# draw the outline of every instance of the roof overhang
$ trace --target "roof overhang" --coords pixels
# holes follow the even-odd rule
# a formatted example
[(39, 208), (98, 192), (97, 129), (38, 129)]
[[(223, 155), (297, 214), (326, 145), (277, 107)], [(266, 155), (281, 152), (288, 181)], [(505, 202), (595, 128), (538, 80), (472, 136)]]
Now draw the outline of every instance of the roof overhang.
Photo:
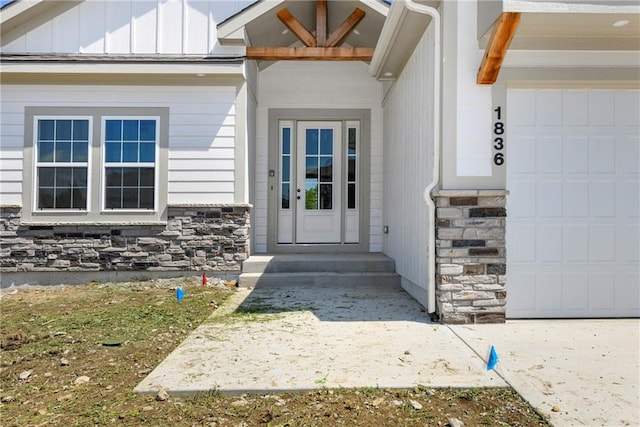
[[(369, 74), (381, 80), (393, 80), (399, 76), (425, 31), (429, 26), (432, 18), (427, 15), (415, 12), (409, 9), (404, 1), (394, 1), (391, 6), (385, 22), (369, 68)], [(420, 3), (436, 8), (440, 5), (440, 1), (421, 1)]]

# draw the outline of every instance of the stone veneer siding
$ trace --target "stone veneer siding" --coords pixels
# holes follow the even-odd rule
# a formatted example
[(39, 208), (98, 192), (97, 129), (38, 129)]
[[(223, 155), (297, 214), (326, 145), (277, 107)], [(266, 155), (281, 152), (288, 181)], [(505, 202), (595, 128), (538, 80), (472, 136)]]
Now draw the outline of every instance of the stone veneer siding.
[(437, 309), (440, 320), (444, 323), (501, 323), (505, 321), (506, 296), (505, 286), (506, 264), (505, 234), (506, 220), (506, 190), (441, 190), (433, 194), (436, 205), (436, 293)]
[(24, 224), (20, 222), (21, 208), (14, 206), (0, 206), (0, 272), (6, 273), (27, 272), (46, 272), (139, 271), (154, 272), (183, 271), (240, 272), (242, 261), (249, 257), (250, 215), (250, 205), (180, 205), (168, 207), (167, 221), (154, 223), (135, 222), (127, 223), (73, 223)]

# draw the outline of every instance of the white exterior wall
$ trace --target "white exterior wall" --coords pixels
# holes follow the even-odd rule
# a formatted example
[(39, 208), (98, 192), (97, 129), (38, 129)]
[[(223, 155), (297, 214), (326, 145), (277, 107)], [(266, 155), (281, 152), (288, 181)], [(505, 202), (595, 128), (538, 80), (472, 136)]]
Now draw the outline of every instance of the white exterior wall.
[(371, 109), (371, 115), (370, 237), (370, 252), (382, 252), (382, 93), (381, 84), (369, 76), (366, 64), (359, 62), (280, 61), (259, 73), (256, 151), (256, 187), (254, 216), (255, 248), (258, 253), (267, 251), (267, 212), (268, 110), (272, 108), (337, 109)]
[(24, 140), (24, 107), (53, 107), (57, 106), (74, 107), (166, 107), (170, 108), (168, 203), (234, 203), (234, 193), (236, 94), (236, 86), (221, 87), (179, 86), (162, 87), (146, 86), (83, 86), (3, 85), (0, 118), (0, 205), (22, 205), (22, 168)]
[(433, 81), (433, 26), (430, 26), (421, 40), (400, 76), (391, 89), (384, 104), (384, 169), (385, 173), (383, 206), (384, 214), (384, 224), (389, 226), (389, 233), (383, 238), (383, 252), (396, 261), (396, 272), (402, 276), (402, 284), (417, 300), (427, 306), (428, 260), (428, 236), (434, 231), (429, 229), (428, 210), (423, 198), (424, 191), (432, 177), (434, 140)]
[(248, 5), (252, 0), (86, 0), (78, 5), (20, 35), (9, 34), (3, 39), (10, 40), (3, 48), (3, 53), (72, 53), (95, 54), (243, 54), (243, 49), (235, 47), (221, 47), (217, 39), (216, 25)]

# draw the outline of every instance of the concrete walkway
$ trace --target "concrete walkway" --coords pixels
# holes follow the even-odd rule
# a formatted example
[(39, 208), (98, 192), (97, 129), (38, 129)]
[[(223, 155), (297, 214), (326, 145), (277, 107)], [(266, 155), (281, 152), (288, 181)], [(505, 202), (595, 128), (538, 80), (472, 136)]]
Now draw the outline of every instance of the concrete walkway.
[[(155, 393), (161, 386), (175, 396), (216, 389), (228, 394), (277, 392), (342, 387), (410, 388), (419, 385), (431, 387), (504, 387), (511, 385), (536, 408), (549, 415), (554, 425), (640, 425), (638, 397), (638, 339), (640, 323), (636, 320), (604, 321), (521, 321), (501, 325), (447, 326), (431, 323), (419, 305), (403, 291), (386, 287), (362, 286), (347, 288), (326, 287), (270, 286), (251, 290), (241, 289), (194, 332), (166, 359), (136, 387), (135, 392)], [(487, 371), (485, 362), (491, 344), (495, 345), (501, 361), (496, 371)]]

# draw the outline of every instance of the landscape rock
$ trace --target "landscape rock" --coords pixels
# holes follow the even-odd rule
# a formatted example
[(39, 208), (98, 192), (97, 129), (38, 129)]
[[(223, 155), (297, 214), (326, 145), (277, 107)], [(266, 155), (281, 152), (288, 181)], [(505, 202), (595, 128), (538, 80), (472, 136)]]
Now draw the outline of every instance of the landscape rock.
[(79, 377), (74, 381), (74, 385), (78, 385), (82, 384), (87, 383), (91, 380), (90, 379), (88, 376), (84, 376), (84, 375)]
[(414, 400), (409, 400), (409, 402), (410, 406), (414, 408), (415, 410), (419, 410), (423, 409), (423, 405), (418, 402)]
[(552, 408), (552, 412), (560, 412), (561, 409), (560, 408), (558, 405), (554, 405)]
[(456, 418), (449, 418), (448, 421), (448, 426), (451, 427), (462, 427), (464, 426), (463, 422)]
[(164, 401), (168, 400), (170, 396), (168, 392), (163, 388), (160, 388), (156, 396), (156, 400), (159, 401)]
[(19, 379), (21, 380), (25, 380), (29, 378), (32, 373), (32, 370), (26, 370), (28, 371), (24, 371), (19, 374)]
[(69, 365), (69, 361), (65, 358), (62, 358), (60, 362), (61, 366), (67, 366)]
[(15, 400), (13, 396), (8, 395), (3, 397), (2, 400), (3, 403), (7, 403), (11, 402)]

